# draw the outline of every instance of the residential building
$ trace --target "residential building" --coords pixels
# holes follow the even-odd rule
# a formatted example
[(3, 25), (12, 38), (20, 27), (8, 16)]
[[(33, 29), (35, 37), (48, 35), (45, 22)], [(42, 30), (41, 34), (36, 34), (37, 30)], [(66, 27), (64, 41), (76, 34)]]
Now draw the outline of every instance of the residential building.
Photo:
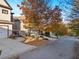
[(14, 23), (11, 22), (13, 15), (12, 11), (12, 7), (8, 4), (7, 0), (0, 0), (0, 38), (5, 38), (9, 37), (12, 33), (12, 24)]

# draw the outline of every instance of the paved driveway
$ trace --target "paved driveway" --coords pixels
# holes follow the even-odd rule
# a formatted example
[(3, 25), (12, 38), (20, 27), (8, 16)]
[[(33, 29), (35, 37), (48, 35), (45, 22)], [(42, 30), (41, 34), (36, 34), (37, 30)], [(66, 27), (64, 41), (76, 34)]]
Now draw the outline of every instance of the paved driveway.
[(74, 42), (76, 41), (72, 40), (69, 39), (76, 39), (72, 37), (70, 37), (68, 38), (61, 39), (51, 43), (48, 45), (42, 48), (37, 49), (33, 51), (23, 54), (20, 58), (21, 59), (72, 59), (74, 54), (73, 48), (74, 46)]
[(36, 48), (37, 47), (26, 44), (21, 43), (16, 41), (17, 40), (5, 39), (0, 39), (0, 50), (2, 50), (2, 52), (0, 56), (0, 59), (17, 59), (19, 55), (20, 57), (20, 54), (23, 54), (24, 52), (28, 52), (28, 51)]

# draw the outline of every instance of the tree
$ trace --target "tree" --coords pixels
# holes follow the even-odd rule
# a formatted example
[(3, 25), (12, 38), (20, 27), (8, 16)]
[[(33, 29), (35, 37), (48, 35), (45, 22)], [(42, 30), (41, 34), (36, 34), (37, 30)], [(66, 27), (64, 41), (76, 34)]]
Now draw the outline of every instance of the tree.
[(24, 0), (20, 6), (19, 6), (21, 9), (26, 18), (23, 22), (24, 22), (26, 28), (33, 29), (33, 28), (40, 31), (51, 32), (57, 32), (61, 22), (62, 22), (61, 15), (61, 8), (60, 10), (59, 6), (54, 6), (56, 7), (52, 10), (50, 6), (49, 5), (51, 1), (52, 0), (48, 1), (50, 0), (26, 0), (28, 1)]
[(58, 35), (62, 36), (65, 35), (69, 34), (68, 33), (68, 29), (65, 24), (61, 23), (59, 24)]
[(58, 27), (60, 22), (62, 22), (61, 15), (61, 10), (57, 5), (54, 9), (49, 11), (48, 14), (49, 15), (51, 15), (47, 17), (49, 17), (46, 23), (45, 21), (45, 25), (44, 23), (42, 23), (43, 25), (42, 30), (49, 32), (54, 31), (55, 28), (55, 31)]
[(79, 35), (79, 18), (75, 18), (77, 19), (73, 19), (69, 24), (71, 25), (69, 27), (73, 33), (77, 36)]
[[(28, 1), (24, 0), (23, 1), (20, 6), (18, 5), (22, 11), (26, 18), (27, 19), (23, 21), (25, 25), (24, 27), (26, 28), (33, 29), (34, 28), (38, 30), (42, 28), (40, 28), (41, 24), (43, 28), (44, 26), (42, 25), (46, 24), (47, 21), (49, 17), (47, 16), (50, 16), (46, 14), (48, 14), (48, 9), (49, 11), (50, 6), (47, 5), (49, 5), (51, 0), (50, 1), (48, 0), (26, 0)], [(44, 20), (46, 21), (43, 21)]]
[(68, 31), (68, 29), (65, 24), (62, 23), (64, 22), (60, 22), (60, 23), (53, 24), (54, 27), (52, 32), (56, 34), (55, 35), (57, 36), (57, 38), (60, 36), (67, 35)]

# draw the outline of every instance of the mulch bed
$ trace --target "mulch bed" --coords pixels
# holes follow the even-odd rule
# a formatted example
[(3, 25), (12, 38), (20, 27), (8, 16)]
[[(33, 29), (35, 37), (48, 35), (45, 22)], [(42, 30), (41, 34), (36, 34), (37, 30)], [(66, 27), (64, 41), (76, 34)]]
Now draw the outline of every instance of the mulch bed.
[(35, 40), (31, 42), (26, 43), (31, 45), (38, 46), (45, 45), (48, 41), (49, 40)]
[(37, 46), (41, 46), (45, 45), (50, 41), (45, 38), (39, 37), (35, 37), (29, 36), (27, 37), (26, 38), (23, 42), (23, 43), (32, 45)]
[(36, 40), (26, 43), (23, 41), (22, 42), (22, 43), (27, 44), (35, 46), (41, 46), (45, 45), (50, 41), (48, 40)]

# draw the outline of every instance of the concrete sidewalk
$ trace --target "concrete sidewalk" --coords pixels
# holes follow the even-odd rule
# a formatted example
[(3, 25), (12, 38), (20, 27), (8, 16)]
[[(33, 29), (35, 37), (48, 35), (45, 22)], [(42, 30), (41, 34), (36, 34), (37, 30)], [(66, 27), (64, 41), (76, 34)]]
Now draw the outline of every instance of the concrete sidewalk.
[(42, 48), (37, 49), (33, 51), (26, 53), (25, 53), (22, 55), (21, 55), (20, 59), (73, 59), (74, 53), (74, 48), (75, 40), (71, 40), (69, 39), (74, 39), (76, 38), (68, 37), (70, 38), (61, 39), (51, 43), (48, 45)]

